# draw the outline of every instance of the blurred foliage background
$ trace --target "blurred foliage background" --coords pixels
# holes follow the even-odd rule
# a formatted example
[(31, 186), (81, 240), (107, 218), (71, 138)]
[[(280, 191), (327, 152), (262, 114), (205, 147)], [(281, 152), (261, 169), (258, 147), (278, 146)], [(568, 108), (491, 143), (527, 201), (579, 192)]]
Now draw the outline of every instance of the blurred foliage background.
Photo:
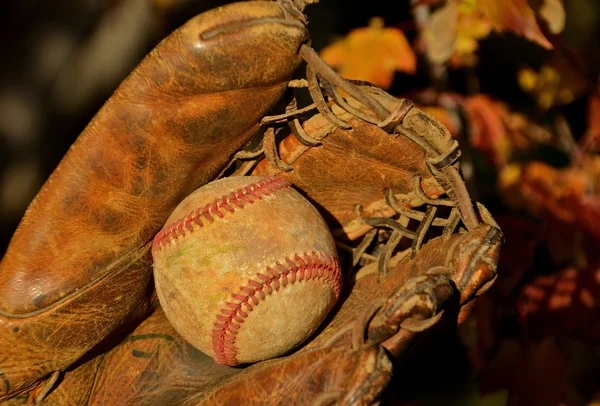
[[(387, 390), (383, 404), (421, 405), (440, 404), (480, 405), (600, 405), (600, 83), (600, 1), (591, 0), (322, 0), (307, 8), (313, 47), (345, 77), (371, 81), (395, 96), (408, 98), (446, 124), (463, 148), (462, 170), (473, 197), (488, 206), (507, 235), (497, 281), (493, 289), (479, 300), (471, 318), (459, 327), (433, 332), (420, 340), (435, 349), (423, 353), (418, 342)], [(0, 50), (0, 200), (0, 253), (4, 251), (25, 209), (82, 129), (122, 80), (160, 39), (194, 15), (227, 2), (222, 0), (25, 0), (0, 3), (0, 34), (6, 43)]]

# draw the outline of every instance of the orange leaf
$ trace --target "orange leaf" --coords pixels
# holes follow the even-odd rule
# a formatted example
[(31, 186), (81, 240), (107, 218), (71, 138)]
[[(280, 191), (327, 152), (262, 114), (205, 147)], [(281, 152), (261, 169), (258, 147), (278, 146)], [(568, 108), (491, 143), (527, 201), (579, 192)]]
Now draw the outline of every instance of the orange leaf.
[(531, 204), (533, 209), (537, 208), (545, 210), (562, 222), (571, 223), (575, 222), (577, 218), (579, 202), (584, 194), (587, 185), (588, 179), (584, 172), (576, 170), (559, 170), (541, 162), (534, 161), (529, 163), (525, 170), (522, 182), (521, 189), (522, 196)]
[(488, 16), (496, 30), (501, 32), (510, 30), (534, 42), (547, 49), (553, 49), (552, 45), (542, 33), (536, 20), (534, 12), (528, 4), (526, 0), (479, 0), (476, 5)]
[(342, 76), (349, 79), (365, 80), (385, 89), (389, 88), (392, 84), (394, 72), (400, 71), (412, 74), (416, 69), (416, 57), (402, 31), (395, 28), (384, 28), (382, 19), (373, 18), (368, 27), (353, 30), (343, 39), (323, 49), (321, 53), (322, 58), (330, 65), (337, 69)]
[(470, 139), (471, 145), (484, 153), (491, 163), (498, 167), (506, 166), (511, 150), (511, 145), (508, 139), (504, 119), (509, 113), (505, 106), (484, 95), (476, 95), (466, 99), (464, 105), (469, 117)]
[(583, 161), (584, 167), (573, 167), (562, 169), (557, 169), (540, 162), (533, 161), (528, 164), (523, 171), (518, 188), (519, 197), (524, 201), (529, 209), (566, 224), (577, 225), (591, 237), (600, 242), (600, 195), (590, 193), (594, 188), (594, 183), (593, 160)]

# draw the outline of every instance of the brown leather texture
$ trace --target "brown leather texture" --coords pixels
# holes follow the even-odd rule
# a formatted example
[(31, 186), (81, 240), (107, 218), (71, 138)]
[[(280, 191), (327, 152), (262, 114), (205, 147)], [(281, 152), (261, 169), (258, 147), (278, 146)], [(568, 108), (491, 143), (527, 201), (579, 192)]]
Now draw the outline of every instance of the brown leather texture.
[(257, 131), (260, 119), (283, 94), (288, 80), (301, 61), (296, 50), (309, 38), (305, 26), (274, 2), (246, 2), (228, 5), (197, 16), (161, 42), (120, 86), (77, 139), (30, 206), (12, 239), (0, 267), (0, 399), (30, 388), (54, 371), (62, 370), (82, 356), (117, 327), (132, 321), (148, 311), (151, 288), (149, 243), (177, 204), (194, 189), (212, 180), (232, 157)]
[[(328, 323), (325, 331), (304, 347), (308, 349), (321, 346), (335, 333), (343, 330), (343, 326), (351, 323), (376, 299), (390, 297), (395, 290), (405, 285), (409, 279), (418, 277), (430, 273), (446, 276), (458, 286), (465, 285), (462, 276), (469, 272), (474, 272), (480, 269), (487, 269), (487, 263), (498, 263), (502, 241), (502, 236), (495, 227), (483, 224), (474, 231), (467, 233), (458, 233), (448, 237), (437, 237), (428, 242), (414, 259), (405, 257), (395, 264), (385, 277), (378, 274), (376, 268), (369, 265), (358, 272), (356, 277), (348, 282), (345, 291), (348, 297), (340, 299), (341, 305), (334, 318)], [(353, 335), (349, 332), (341, 336), (338, 343), (351, 343)], [(460, 305), (464, 305), (473, 297), (463, 298), (462, 292), (459, 287), (458, 293), (461, 297)], [(481, 252), (468, 247), (481, 247), (483, 244), (487, 249)], [(486, 283), (481, 283), (477, 288), (482, 288)], [(376, 341), (381, 342), (381, 336)], [(405, 340), (412, 339), (412, 335)]]
[[(398, 356), (409, 347), (416, 335), (434, 323), (453, 297), (459, 311), (448, 314), (455, 324), (463, 320), (475, 298), (489, 287), (494, 278), (503, 236), (493, 221), (488, 218), (474, 229), (444, 234), (427, 240), (414, 256), (409, 248), (392, 257), (387, 273), (381, 273), (375, 261), (355, 272), (347, 265), (341, 300), (316, 334), (298, 350), (281, 358), (236, 368), (220, 365), (185, 342), (168, 322), (160, 308), (130, 333), (123, 332), (97, 346), (61, 377), (43, 402), (50, 405), (167, 404), (210, 405), (241, 404), (329, 404), (333, 402), (355, 405), (371, 404), (378, 399), (390, 379), (393, 367), (390, 356)], [(421, 187), (427, 178), (431, 184), (426, 197), (434, 203), (444, 190), (422, 168), (417, 159), (412, 167), (403, 168), (403, 156), (392, 155), (387, 166), (399, 168), (389, 176), (405, 176), (393, 192), (407, 196), (406, 205), (413, 208), (423, 205), (411, 182), (415, 175), (421, 173)], [(349, 186), (332, 185), (330, 172), (323, 169), (304, 179), (306, 190), (295, 184), (300, 193), (311, 196), (308, 190), (318, 190), (317, 197), (323, 202), (334, 202), (339, 193), (363, 187), (376, 180), (368, 176), (360, 177)], [(312, 118), (315, 128), (310, 135), (318, 133), (317, 128), (327, 127), (326, 135), (336, 134), (341, 138), (362, 137), (363, 143), (377, 145), (368, 138), (382, 137), (381, 142), (403, 142), (398, 137), (382, 132), (375, 126), (352, 120), (356, 134), (325, 126), (318, 115)], [(356, 143), (356, 150), (346, 150), (345, 158), (336, 156), (341, 171), (343, 161), (358, 171), (361, 167), (350, 161), (364, 162), (363, 157), (371, 154)], [(352, 204), (344, 206), (319, 206), (321, 210), (332, 208), (339, 217), (331, 216), (329, 226), (333, 228), (340, 225), (338, 218), (351, 223)], [(360, 201), (368, 207), (381, 200), (388, 183), (382, 182)], [(292, 163), (299, 165), (303, 157), (323, 152), (329, 144), (319, 147), (303, 148)], [(10, 404), (23, 404), (32, 399), (27, 393), (11, 399)], [(390, 216), (385, 210), (372, 209), (368, 214)], [(426, 159), (418, 147), (415, 153)], [(284, 158), (287, 152), (282, 144), (281, 151)], [(263, 167), (274, 166), (270, 163), (262, 163)], [(379, 156), (374, 162), (385, 160)], [(296, 178), (286, 175), (295, 183)], [(480, 217), (486, 219), (484, 210)]]
[(175, 331), (159, 308), (124, 339), (116, 344), (113, 342), (97, 348), (82, 364), (76, 366), (67, 372), (62, 380), (43, 402), (48, 405), (109, 405), (113, 404), (134, 405), (145, 405), (174, 404), (206, 388), (212, 387), (236, 372), (236, 369), (217, 364), (209, 357), (185, 342)]
[[(85, 130), (28, 210), (0, 267), (0, 399), (13, 406), (42, 399), (48, 405), (177, 404), (198, 405), (329, 404), (364, 405), (376, 402), (388, 383), (397, 360), (418, 336), (444, 317), (453, 325), (465, 319), (476, 297), (487, 290), (494, 281), (502, 239), (501, 231), (483, 205), (473, 205), (459, 172), (460, 149), (442, 124), (405, 101), (363, 84), (356, 85), (373, 99), (357, 96), (378, 107), (372, 110), (348, 96), (344, 102), (315, 98), (316, 92), (328, 89), (326, 68), (311, 76), (309, 70), (320, 67), (301, 44), (308, 38), (302, 18), (288, 9), (291, 1), (236, 3), (198, 16), (160, 44), (122, 85)], [(175, 331), (156, 302), (151, 277), (150, 243), (179, 202), (194, 190), (223, 173), (237, 175), (277, 175), (283, 177), (314, 204), (326, 220), (336, 240), (344, 277), (339, 301), (313, 336), (296, 350), (281, 357), (243, 367), (225, 367), (186, 343)], [(279, 130), (264, 123), (266, 113), (283, 94), (292, 72), (299, 64), (298, 52), (308, 58), (307, 84), (319, 113), (300, 122), (296, 113), (271, 121), (279, 126), (287, 120), (295, 134), (278, 143)], [(267, 127), (258, 151), (238, 151), (253, 137), (261, 122)], [(234, 156), (245, 161), (235, 163), (237, 171), (225, 169)]]
[[(477, 270), (489, 259), (497, 260), (501, 241), (491, 226), (482, 225), (475, 232), (431, 239), (416, 258), (402, 260), (383, 278), (375, 272), (359, 272), (358, 277), (345, 285), (340, 305), (332, 314), (325, 327), (307, 344), (291, 355), (241, 368), (234, 368), (220, 365), (188, 344), (177, 334), (160, 308), (117, 345), (107, 343), (108, 352), (101, 348), (86, 362), (69, 371), (45, 400), (44, 405), (74, 405), (78, 404), (101, 405), (120, 404), (145, 405), (168, 404), (210, 405), (244, 404), (253, 405), (275, 404), (304, 405), (334, 394), (341, 404), (371, 404), (385, 387), (391, 375), (391, 366), (380, 344), (391, 337), (373, 335), (357, 347), (353, 347), (355, 326), (361, 324), (363, 312), (379, 299), (393, 298), (398, 288), (404, 286), (410, 279), (425, 275), (430, 271), (441, 266), (452, 266), (450, 278), (459, 280), (467, 264)], [(495, 235), (485, 257), (475, 255), (465, 256), (464, 247), (480, 245), (491, 233)], [(415, 334), (409, 332), (402, 337), (407, 346)], [(454, 264), (454, 257), (465, 258), (460, 264)]]
[[(355, 272), (346, 264), (343, 288), (339, 303), (315, 335), (298, 350), (281, 358), (236, 368), (220, 365), (188, 344), (177, 334), (160, 309), (122, 340), (104, 342), (66, 372), (45, 400), (45, 404), (55, 405), (83, 403), (93, 405), (120, 404), (186, 404), (190, 405), (261, 404), (371, 404), (377, 400), (389, 381), (393, 369), (390, 357), (402, 354), (420, 332), (437, 320), (449, 303), (454, 303), (458, 311), (446, 313), (453, 324), (463, 320), (475, 298), (489, 287), (494, 278), (502, 241), (502, 233), (489, 218), (471, 231), (460, 230), (427, 239), (415, 255), (408, 248), (391, 258), (388, 273), (381, 273), (377, 262), (372, 262)], [(383, 150), (370, 159), (377, 163), (388, 159), (389, 163), (381, 167), (404, 180), (395, 184), (378, 181), (371, 175), (356, 177), (351, 185), (343, 186), (335, 183), (325, 165), (320, 164), (321, 171), (311, 172), (312, 178), (285, 176), (293, 182), (301, 180), (305, 186), (293, 185), (302, 193), (326, 202), (335, 202), (335, 196), (358, 189), (372, 187), (367, 183), (376, 182), (369, 196), (363, 195), (361, 202), (368, 208), (383, 198), (385, 188), (390, 184), (396, 194), (409, 196), (405, 203), (411, 207), (423, 205), (410, 182), (416, 174), (431, 183), (426, 198), (435, 203), (443, 190), (417, 160), (426, 158), (421, 148), (409, 144), (404, 151), (412, 151), (420, 157), (411, 162), (391, 146), (387, 151), (395, 152), (386, 158)], [(282, 158), (290, 157), (290, 144), (303, 150), (291, 162), (296, 172), (306, 156), (326, 153), (332, 144), (325, 144), (328, 137), (359, 138), (368, 146), (378, 142), (407, 144), (400, 138), (383, 132), (374, 125), (352, 120), (353, 130), (345, 131), (329, 126), (317, 115), (307, 121), (305, 127), (313, 136), (324, 128), (321, 147), (301, 147), (289, 140), (280, 147)], [(338, 163), (333, 165), (341, 171), (345, 166), (364, 173), (371, 167), (354, 164), (374, 155), (357, 143), (355, 149), (331, 154)], [(340, 206), (327, 204), (319, 207), (338, 214), (330, 217), (330, 229), (338, 226), (341, 220), (351, 223), (352, 204)], [(388, 212), (373, 209), (369, 214), (387, 216)], [(13, 399), (14, 404), (28, 401), (27, 395)], [(258, 168), (275, 167), (265, 160)], [(311, 195), (308, 190), (319, 191)]]
[[(349, 121), (353, 128), (349, 131), (336, 129), (322, 140), (323, 145), (309, 150), (298, 158), (294, 163), (294, 170), (290, 172), (283, 172), (272, 166), (258, 168), (253, 174), (276, 173), (294, 184), (318, 205), (323, 207), (341, 226), (356, 218), (353, 207), (358, 204), (367, 207), (378, 198), (383, 199), (383, 190), (388, 189), (399, 195), (409, 193), (411, 187), (410, 180), (415, 174), (427, 179), (433, 178), (426, 167), (424, 151), (404, 138), (391, 135), (376, 126), (355, 119)], [(287, 160), (284, 154), (281, 159)], [(352, 156), (347, 154), (352, 150)]]
[[(335, 235), (350, 234), (355, 229), (350, 223), (357, 220), (356, 206), (361, 205), (365, 215), (381, 215), (389, 209), (381, 204), (386, 188), (399, 196), (408, 208), (424, 204), (414, 192), (414, 181), (420, 178), (420, 184), (427, 197), (435, 198), (445, 193), (427, 167), (425, 149), (401, 135), (388, 133), (379, 127), (356, 118), (334, 106), (333, 111), (353, 127), (348, 130), (335, 127), (319, 114), (303, 122), (304, 131), (323, 145), (311, 147), (304, 146), (292, 133), (281, 142), (278, 150), (282, 161), (292, 166), (294, 170), (287, 172), (279, 168), (267, 159), (260, 162), (252, 172), (253, 175), (281, 175), (305, 194), (319, 209), (330, 225)], [(376, 94), (378, 100), (392, 111), (400, 102), (386, 93)], [(447, 133), (446, 140), (451, 136)]]
[[(44, 401), (44, 405), (101, 405), (126, 404), (130, 405), (189, 404), (244, 404), (253, 405), (276, 404), (309, 404), (323, 393), (332, 392), (345, 392), (350, 395), (357, 395), (362, 402), (375, 398), (391, 377), (391, 364), (381, 347), (369, 345), (353, 350), (338, 346), (306, 351), (297, 355), (260, 363), (246, 369), (223, 366), (186, 343), (172, 328), (161, 309), (157, 309), (152, 316), (147, 319), (126, 338), (107, 353), (100, 354), (66, 373), (58, 385)], [(369, 397), (364, 383), (370, 383), (377, 391)], [(25, 397), (12, 399), (11, 405), (24, 404)]]

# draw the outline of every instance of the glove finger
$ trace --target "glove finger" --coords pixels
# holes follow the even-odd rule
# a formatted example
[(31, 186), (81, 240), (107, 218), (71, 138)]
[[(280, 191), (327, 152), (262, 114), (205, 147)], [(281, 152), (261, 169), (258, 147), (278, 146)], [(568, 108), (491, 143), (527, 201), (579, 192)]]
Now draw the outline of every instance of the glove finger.
[[(346, 286), (346, 295), (334, 316), (327, 326), (306, 348), (330, 345), (333, 336), (336, 345), (352, 346), (356, 341), (352, 335), (361, 334), (366, 342), (381, 343), (398, 334), (404, 338), (394, 346), (402, 346), (414, 337), (416, 329), (409, 323), (402, 328), (403, 323), (415, 317), (419, 320), (435, 317), (454, 293), (458, 296), (459, 305), (463, 306), (488, 289), (496, 274), (496, 266), (502, 241), (502, 235), (494, 226), (480, 225), (474, 232), (455, 234), (449, 237), (440, 237), (433, 239), (426, 244), (415, 258), (398, 262), (385, 276), (378, 274), (376, 264), (363, 268), (351, 287)], [(385, 297), (387, 304), (378, 308), (374, 315), (365, 321), (359, 315), (373, 303)], [(466, 313), (460, 313), (458, 322), (466, 318)], [(395, 354), (399, 351), (389, 347), (390, 351)]]
[(320, 403), (325, 404), (332, 399), (341, 404), (356, 405), (371, 404), (379, 395), (391, 377), (391, 363), (382, 347), (375, 345), (365, 346), (355, 350), (340, 347), (319, 349), (256, 364), (246, 368), (233, 368), (218, 364), (214, 360), (191, 347), (176, 333), (159, 308), (146, 320), (119, 344), (112, 347), (107, 342), (108, 352), (97, 349), (98, 354), (65, 374), (60, 383), (44, 400), (44, 404), (53, 405), (86, 404), (90, 405), (111, 404), (182, 404), (197, 405), (230, 404), (260, 405), (265, 404), (303, 404)]
[[(44, 400), (45, 405), (83, 404), (94, 405), (116, 404), (120, 405), (139, 404), (179, 404), (187, 397), (200, 392), (206, 391), (225, 379), (241, 371), (218, 364), (211, 358), (190, 346), (177, 334), (164, 315), (162, 309), (158, 308), (122, 341), (117, 343), (109, 342), (104, 343), (87, 356), (85, 361), (65, 373), (59, 384)], [(85, 399), (80, 404), (77, 399)]]
[(244, 2), (209, 11), (191, 20), (162, 42), (122, 84), (80, 136), (31, 205), (15, 234), (0, 265), (0, 346), (3, 352), (0, 362), (0, 401), (19, 392), (29, 390), (52, 372), (66, 368), (119, 326), (130, 323), (147, 310), (151, 290), (148, 244), (181, 199), (195, 189), (215, 178), (230, 159), (258, 130), (260, 119), (281, 97), (293, 72), (299, 64), (298, 47), (309, 37), (303, 23), (294, 19), (277, 4), (269, 2)]
[(327, 405), (331, 404), (350, 405), (370, 405), (377, 399), (391, 378), (392, 364), (382, 347), (375, 345), (362, 347), (355, 350), (339, 347), (322, 348), (299, 353), (291, 356), (261, 363), (239, 374), (213, 392), (199, 394), (187, 401), (185, 405), (200, 405), (204, 406), (230, 404), (261, 405), (287, 405), (291, 404), (304, 405)]
[[(330, 344), (345, 335), (348, 343), (356, 346), (366, 334), (372, 342), (382, 343), (397, 334), (403, 337), (395, 346), (394, 353), (419, 330), (426, 329), (435, 323), (444, 304), (457, 288), (460, 304), (465, 306), (459, 317), (461, 322), (468, 312), (467, 301), (492, 286), (503, 236), (487, 211), (480, 205), (481, 219), (461, 219), (470, 232), (458, 234), (461, 216), (472, 211), (457, 194), (455, 171), (446, 177), (445, 170), (457, 167), (460, 151), (446, 129), (433, 118), (404, 101), (399, 101), (376, 89), (372, 96), (391, 112), (389, 119), (379, 126), (357, 119), (334, 104), (332, 111), (352, 126), (352, 131), (339, 128), (324, 116), (314, 115), (302, 124), (306, 134), (322, 143), (317, 147), (306, 146), (292, 135), (279, 144), (279, 156), (294, 170), (283, 171), (267, 159), (257, 165), (252, 174), (277, 175), (285, 178), (315, 203), (338, 238), (339, 247), (374, 262), (358, 271), (356, 276), (346, 273), (345, 295), (339, 309), (325, 330), (308, 347)], [(371, 234), (367, 243), (352, 246), (352, 242), (374, 227), (392, 229), (392, 233)], [(388, 306), (366, 321), (363, 312), (382, 299), (388, 299)], [(437, 274), (438, 278), (434, 295), (428, 284)], [(382, 127), (394, 129), (393, 133), (386, 132)], [(400, 289), (403, 295), (394, 295)]]

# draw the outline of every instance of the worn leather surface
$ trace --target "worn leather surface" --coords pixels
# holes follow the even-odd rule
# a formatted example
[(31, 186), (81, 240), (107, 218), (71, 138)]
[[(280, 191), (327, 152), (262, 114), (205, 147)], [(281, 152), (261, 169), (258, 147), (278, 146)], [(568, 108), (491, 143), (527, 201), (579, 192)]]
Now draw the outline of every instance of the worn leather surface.
[[(305, 194), (319, 209), (334, 230), (339, 229), (357, 219), (356, 205), (362, 205), (365, 215), (370, 216), (378, 215), (382, 207), (372, 203), (384, 200), (384, 190), (389, 189), (396, 195), (403, 195), (406, 207), (419, 205), (423, 202), (415, 196), (413, 178), (420, 177), (423, 190), (432, 197), (440, 196), (444, 191), (427, 168), (424, 149), (400, 134), (391, 134), (378, 127), (351, 116), (335, 106), (333, 111), (353, 127), (349, 130), (334, 127), (322, 115), (316, 115), (302, 124), (307, 134), (316, 139), (321, 141), (322, 145), (311, 147), (303, 146), (293, 134), (283, 140), (279, 147), (279, 153), (282, 161), (292, 166), (293, 170), (288, 172), (282, 170), (266, 159), (260, 162), (251, 174), (258, 175), (275, 175), (282, 176)], [(375, 94), (376, 99), (392, 111), (399, 104), (398, 100), (386, 94)]]
[[(108, 352), (100, 354), (69, 371), (44, 401), (44, 405), (101, 405), (124, 404), (132, 405), (185, 404), (308, 404), (322, 393), (330, 391), (356, 392), (364, 388), (370, 376), (379, 392), (390, 378), (391, 366), (382, 349), (372, 345), (352, 351), (342, 347), (311, 350), (296, 356), (261, 363), (246, 369), (226, 367), (217, 363), (185, 342), (172, 328), (161, 309), (157, 309), (154, 313), (121, 342)], [(26, 397), (12, 398), (11, 405), (25, 404)], [(364, 401), (370, 397), (361, 395), (360, 400)], [(378, 363), (382, 364), (379, 371), (374, 368)]]
[(113, 347), (107, 342), (110, 351), (101, 347), (91, 354), (91, 359), (67, 372), (63, 379), (43, 402), (48, 405), (107, 405), (111, 404), (128, 405), (170, 405), (176, 400), (182, 400), (195, 393), (217, 385), (223, 380), (236, 373), (236, 369), (223, 366), (216, 363), (210, 358), (188, 344), (177, 334), (159, 307), (150, 318), (145, 320), (122, 341)]
[(229, 5), (197, 16), (161, 42), (123, 83), (97, 114), (70, 149), (30, 206), (13, 237), (0, 267), (0, 399), (32, 387), (51, 372), (66, 368), (118, 326), (130, 322), (146, 312), (151, 291), (150, 278), (149, 243), (179, 201), (193, 190), (213, 179), (236, 151), (252, 137), (260, 119), (282, 95), (287, 81), (300, 62), (296, 49), (309, 37), (302, 23), (289, 17), (278, 4), (267, 2), (248, 2)]
[(264, 362), (215, 388), (208, 393), (198, 393), (185, 401), (185, 405), (209, 406), (242, 404), (247, 405), (300, 405), (319, 404), (319, 400), (331, 397), (339, 404), (350, 405), (370, 405), (376, 400), (391, 378), (392, 364), (382, 347), (375, 345), (366, 345), (360, 348), (352, 349), (341, 347), (321, 348), (300, 353), (288, 358)]
[[(357, 280), (348, 281), (344, 288), (340, 304), (314, 338), (293, 354), (277, 359), (254, 364), (245, 368), (234, 368), (220, 365), (185, 342), (173, 329), (160, 308), (116, 346), (109, 342), (104, 348), (98, 348), (88, 361), (67, 372), (62, 380), (46, 399), (44, 404), (53, 405), (77, 404), (81, 398), (89, 405), (126, 404), (137, 405), (174, 404), (207, 405), (245, 404), (252, 405), (275, 404), (301, 405), (310, 404), (324, 394), (335, 392), (349, 404), (370, 404), (385, 387), (389, 379), (390, 367), (383, 358), (381, 341), (390, 337), (379, 337), (377, 341), (368, 340), (368, 333), (362, 345), (352, 348), (353, 330), (344, 331), (345, 327), (360, 325), (363, 312), (376, 300), (390, 297), (411, 278), (423, 275), (442, 266), (451, 270), (446, 274), (459, 287), (466, 268), (483, 269), (489, 261), (497, 261), (501, 239), (492, 226), (482, 225), (473, 232), (437, 238), (428, 242), (415, 259), (403, 258), (385, 277), (373, 272), (359, 272)], [(479, 246), (487, 237), (490, 243), (484, 254), (464, 248)], [(403, 339), (408, 342), (416, 335), (408, 332)], [(338, 336), (334, 344), (327, 344), (334, 336)]]
[[(372, 323), (385, 321), (386, 314), (380, 308), (371, 320), (366, 312), (382, 301), (394, 301), (408, 282), (432, 272), (449, 280), (460, 305), (466, 310), (474, 297), (486, 290), (494, 276), (502, 236), (493, 225), (483, 224), (468, 232), (429, 239), (413, 259), (408, 251), (397, 257), (387, 275), (380, 275), (374, 262), (353, 275), (348, 268), (340, 302), (313, 337), (293, 354), (241, 368), (224, 367), (188, 345), (172, 328), (160, 309), (137, 325), (152, 308), (148, 244), (180, 199), (216, 175), (237, 149), (253, 135), (259, 119), (283, 92), (284, 82), (298, 62), (294, 47), (278, 49), (276, 42), (300, 44), (307, 34), (295, 24), (273, 24), (272, 16), (282, 17), (281, 10), (273, 3), (249, 3), (224, 14), (234, 20), (250, 14), (268, 24), (232, 30), (218, 26), (201, 41), (215, 41), (210, 60), (218, 65), (204, 70), (209, 77), (224, 71), (224, 82), (213, 76), (214, 88), (207, 89), (211, 82), (197, 78), (189, 55), (206, 47), (186, 47), (187, 30), (170, 38), (139, 67), (85, 131), (39, 195), (19, 229), (0, 268), (0, 345), (8, 350), (0, 354), (0, 386), (11, 395), (10, 404), (20, 404), (32, 399), (25, 391), (55, 370), (66, 370), (44, 401), (48, 405), (79, 404), (308, 404), (332, 399), (347, 404), (371, 404), (386, 386), (392, 369), (384, 348), (399, 354), (417, 334), (400, 326), (386, 335)], [(356, 204), (364, 205), (366, 215), (381, 216), (384, 189), (391, 188), (406, 208), (421, 206), (425, 202), (413, 192), (415, 175), (428, 198), (434, 199), (445, 192), (426, 167), (424, 150), (400, 134), (395, 136), (341, 113), (354, 129), (341, 131), (318, 115), (304, 123), (306, 132), (324, 142), (321, 147), (303, 147), (290, 137), (280, 146), (280, 154), (295, 170), (285, 175), (266, 160), (256, 168), (255, 174), (282, 174), (322, 210), (331, 229), (345, 227), (357, 219)], [(410, 115), (415, 119), (405, 130), (427, 140), (427, 116)], [(203, 22), (189, 26), (196, 29), (224, 17), (222, 9)], [(434, 140), (441, 150), (448, 140), (443, 132)], [(393, 107), (395, 99), (381, 94), (379, 101)], [(263, 40), (270, 43), (257, 55), (252, 53)], [(235, 69), (248, 69), (256, 75), (235, 75)], [(255, 58), (255, 65), (230, 58)], [(276, 79), (263, 76), (276, 66)], [(250, 29), (254, 35), (240, 35)]]
[(271, 166), (257, 168), (254, 174), (277, 172), (304, 192), (330, 215), (330, 222), (334, 217), (339, 224), (346, 224), (355, 218), (354, 205), (359, 204), (366, 206), (375, 201), (384, 198), (383, 191), (389, 188), (397, 194), (410, 192), (411, 186), (410, 179), (415, 175), (431, 177), (425, 165), (425, 153), (420, 148), (402, 137), (390, 135), (379, 128), (359, 120), (351, 120), (352, 130), (347, 131), (340, 129), (334, 131), (322, 140), (323, 146), (312, 148), (300, 156), (293, 164), (294, 170), (290, 172), (282, 172)]

